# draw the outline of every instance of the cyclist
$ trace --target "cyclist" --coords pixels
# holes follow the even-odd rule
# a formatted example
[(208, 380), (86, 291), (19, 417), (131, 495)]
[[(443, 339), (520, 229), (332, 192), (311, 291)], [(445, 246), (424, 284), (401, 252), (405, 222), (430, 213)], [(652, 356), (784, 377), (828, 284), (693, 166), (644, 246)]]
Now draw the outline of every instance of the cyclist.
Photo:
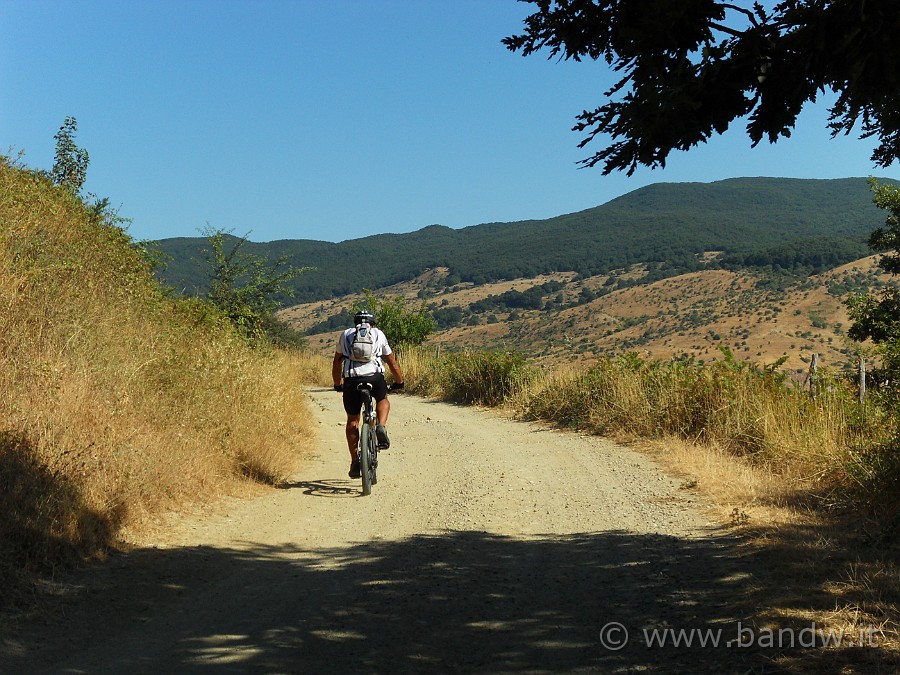
[(370, 383), (375, 401), (377, 418), (376, 433), (379, 448), (386, 449), (391, 445), (386, 428), (390, 407), (387, 384), (384, 375), (384, 363), (388, 366), (394, 378), (393, 390), (400, 390), (404, 386), (402, 373), (384, 333), (376, 327), (374, 313), (364, 309), (354, 315), (354, 327), (341, 332), (333, 359), (332, 373), (335, 391), (343, 391), (343, 405), (347, 415), (345, 432), (351, 458), (351, 465), (348, 475), (352, 478), (360, 478), (360, 468), (357, 452), (362, 395), (357, 388), (360, 383)]

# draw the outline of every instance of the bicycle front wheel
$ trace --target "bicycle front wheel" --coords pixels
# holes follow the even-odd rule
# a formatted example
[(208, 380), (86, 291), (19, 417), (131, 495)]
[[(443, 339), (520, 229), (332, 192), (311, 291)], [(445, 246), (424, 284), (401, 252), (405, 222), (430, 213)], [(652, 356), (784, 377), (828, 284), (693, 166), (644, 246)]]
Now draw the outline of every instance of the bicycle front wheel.
[(364, 423), (362, 425), (360, 436), (360, 467), (362, 482), (362, 494), (366, 496), (371, 494), (371, 488), (374, 481), (376, 456), (372, 451), (373, 448), (374, 432), (369, 425)]

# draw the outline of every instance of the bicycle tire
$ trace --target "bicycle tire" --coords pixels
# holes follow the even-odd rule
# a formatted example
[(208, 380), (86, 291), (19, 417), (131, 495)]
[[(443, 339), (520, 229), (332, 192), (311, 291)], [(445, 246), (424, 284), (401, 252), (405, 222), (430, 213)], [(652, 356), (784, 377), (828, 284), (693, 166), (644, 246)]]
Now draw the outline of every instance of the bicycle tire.
[(359, 453), (361, 477), (362, 481), (362, 495), (366, 496), (371, 494), (372, 480), (372, 464), (374, 457), (370, 456), (370, 447), (369, 438), (373, 435), (370, 431), (369, 425), (364, 423), (360, 431), (360, 448)]
[(374, 427), (370, 427), (369, 439), (369, 463), (371, 478), (371, 484), (373, 485), (377, 484), (378, 451), (377, 438)]

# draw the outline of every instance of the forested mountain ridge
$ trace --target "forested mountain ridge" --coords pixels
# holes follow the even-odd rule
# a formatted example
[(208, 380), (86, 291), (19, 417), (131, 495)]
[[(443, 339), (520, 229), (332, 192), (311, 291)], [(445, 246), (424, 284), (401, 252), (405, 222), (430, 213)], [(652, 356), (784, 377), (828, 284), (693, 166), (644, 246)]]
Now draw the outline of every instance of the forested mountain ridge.
[[(293, 265), (316, 267), (294, 281), (295, 297), (283, 299), (288, 304), (349, 294), (363, 287), (375, 289), (412, 279), (427, 269), (448, 268), (447, 285), (467, 280), (476, 284), (562, 272), (591, 276), (641, 263), (650, 263), (659, 277), (703, 268), (699, 255), (707, 251), (722, 251), (715, 264), (726, 268), (765, 266), (818, 272), (867, 255), (866, 238), (884, 219), (874, 204), (865, 178), (830, 179), (738, 178), (709, 183), (660, 183), (644, 187), (597, 207), (549, 219), (477, 225), (456, 230), (436, 224), (407, 234), (382, 234), (337, 243), (309, 240), (283, 240), (266, 243), (247, 242), (245, 251), (273, 259), (286, 254)], [(164, 282), (186, 293), (203, 292), (206, 282), (198, 261), (205, 238), (162, 239), (157, 245), (172, 260), (162, 274)]]

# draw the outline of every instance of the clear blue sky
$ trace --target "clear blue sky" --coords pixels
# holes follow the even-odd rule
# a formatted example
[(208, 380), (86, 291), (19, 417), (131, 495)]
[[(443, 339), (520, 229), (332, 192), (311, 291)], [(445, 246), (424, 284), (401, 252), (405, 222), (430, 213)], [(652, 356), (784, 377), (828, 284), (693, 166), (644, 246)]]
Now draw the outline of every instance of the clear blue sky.
[(408, 232), (436, 223), (456, 228), (488, 222), (544, 218), (589, 208), (652, 182), (714, 181), (736, 176), (781, 176), (819, 178), (878, 175), (900, 178), (897, 167), (878, 169), (868, 160), (874, 143), (850, 137), (830, 140), (823, 106), (804, 113), (792, 139), (752, 150), (741, 125), (704, 146), (670, 155), (667, 169), (604, 177), (599, 169), (578, 169), (575, 162), (602, 148), (598, 143), (578, 150), (579, 134), (570, 130), (579, 111), (599, 105), (612, 77), (604, 64), (549, 61), (542, 55), (525, 58), (507, 51), (499, 40), (520, 30), (533, 5), (499, 0), (0, 0), (0, 151), (24, 150), (27, 165), (49, 169), (53, 164), (54, 136), (67, 115), (78, 119), (77, 143), (91, 153), (86, 190), (109, 198), (132, 223), (128, 230), (137, 240), (196, 235), (206, 224), (260, 241), (301, 238), (337, 241), (386, 232)]

